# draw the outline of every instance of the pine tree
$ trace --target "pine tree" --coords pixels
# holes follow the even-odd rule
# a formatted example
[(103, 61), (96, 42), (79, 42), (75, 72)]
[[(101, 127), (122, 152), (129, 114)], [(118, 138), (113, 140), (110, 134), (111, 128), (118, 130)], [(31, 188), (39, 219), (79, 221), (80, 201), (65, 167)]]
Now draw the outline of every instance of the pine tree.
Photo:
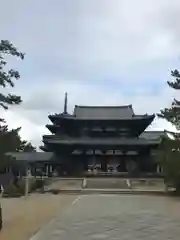
[[(158, 114), (159, 117), (165, 119), (169, 122), (173, 124), (176, 128), (176, 129), (180, 130), (180, 101), (176, 99), (174, 99), (170, 108), (166, 108), (160, 111), (160, 114)], [(180, 90), (180, 74), (178, 70), (175, 70), (171, 72), (171, 76), (176, 79), (173, 81), (169, 81), (167, 82), (170, 87), (176, 90)]]
[(21, 139), (21, 137), (19, 133), (21, 129), (20, 127), (18, 128), (9, 130), (7, 125), (0, 125), (0, 172), (5, 170), (3, 169), (13, 163), (7, 158), (5, 154), (8, 152), (32, 152), (36, 151), (36, 148), (29, 142)]
[[(171, 133), (175, 139), (173, 140), (165, 138), (162, 143), (159, 149), (159, 153), (158, 155), (161, 163), (164, 169), (165, 176), (166, 180), (170, 182), (175, 187), (177, 192), (180, 193), (180, 135), (177, 131), (176, 133)], [(160, 111), (160, 114), (158, 114), (158, 117), (165, 119), (176, 127), (177, 130), (180, 130), (180, 101), (176, 99), (174, 99), (170, 107), (164, 109)], [(172, 80), (174, 81), (169, 81), (167, 82), (169, 86), (170, 87), (176, 90), (180, 90), (180, 74), (178, 70), (175, 70), (171, 72), (171, 76), (176, 79)]]
[[(16, 47), (11, 43), (7, 40), (1, 40), (0, 45), (0, 85), (4, 88), (9, 87), (7, 86), (14, 87), (14, 80), (18, 80), (20, 77), (20, 75), (18, 71), (13, 69), (8, 69), (7, 71), (7, 61), (4, 59), (8, 56), (11, 56), (16, 57), (20, 59), (24, 59), (24, 54), (18, 51)], [(0, 95), (0, 107), (1, 105), (4, 109), (8, 109), (8, 105), (17, 104), (21, 103), (22, 101), (20, 96), (18, 96), (10, 94), (6, 95), (1, 92)]]

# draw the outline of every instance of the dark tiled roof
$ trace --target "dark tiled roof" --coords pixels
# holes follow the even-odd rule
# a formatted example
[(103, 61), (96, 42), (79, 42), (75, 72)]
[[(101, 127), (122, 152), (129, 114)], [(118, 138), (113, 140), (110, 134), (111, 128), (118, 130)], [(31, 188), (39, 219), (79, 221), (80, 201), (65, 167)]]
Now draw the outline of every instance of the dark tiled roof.
[[(125, 121), (130, 120), (147, 120), (151, 122), (155, 117), (155, 115), (150, 115), (144, 114), (146, 115), (134, 115), (129, 117), (127, 116), (121, 117), (115, 116), (117, 117), (112, 116), (106, 117), (108, 116), (101, 117), (97, 116), (91, 117), (87, 116), (89, 117), (84, 116), (78, 117), (74, 115), (70, 116), (63, 116), (63, 117), (60, 115), (49, 115), (49, 119), (54, 123), (57, 120), (61, 119), (65, 119), (79, 121), (89, 121), (93, 120), (97, 121), (104, 120), (118, 121), (123, 120)], [(53, 126), (54, 128), (59, 127), (58, 125), (54, 126)], [(52, 128), (52, 127), (49, 128), (53, 129)]]
[[(150, 115), (146, 114), (142, 115), (136, 115), (133, 110), (132, 105), (117, 106), (83, 106), (75, 105), (74, 111), (72, 115), (70, 114), (63, 114), (65, 113), (60, 114), (48, 115), (49, 119), (54, 123), (60, 119), (64, 119), (81, 121), (102, 120), (118, 120), (116, 121), (123, 120), (143, 120), (153, 121), (155, 115)], [(55, 131), (52, 126), (48, 125), (47, 124), (47, 128), (51, 131)]]
[(165, 131), (147, 131), (143, 132), (140, 136), (140, 138), (144, 138), (150, 140), (157, 139), (162, 137), (166, 135)]
[(132, 118), (132, 117), (134, 114), (133, 110), (132, 105), (122, 106), (80, 106), (76, 105), (74, 109), (74, 114), (77, 118), (96, 119), (121, 119)]
[(10, 156), (14, 158), (19, 161), (35, 162), (42, 161), (48, 161), (52, 159), (53, 157), (53, 152), (10, 152), (5, 154), (8, 156)]
[(123, 145), (121, 146), (130, 145), (153, 145), (158, 144), (160, 143), (159, 139), (155, 139), (129, 138), (89, 138), (88, 137), (74, 138), (66, 137), (68, 138), (60, 138), (58, 139), (57, 137), (53, 139), (52, 138), (45, 141), (44, 139), (44, 142), (53, 143), (51, 144), (69, 145), (98, 145), (96, 146), (101, 145)]

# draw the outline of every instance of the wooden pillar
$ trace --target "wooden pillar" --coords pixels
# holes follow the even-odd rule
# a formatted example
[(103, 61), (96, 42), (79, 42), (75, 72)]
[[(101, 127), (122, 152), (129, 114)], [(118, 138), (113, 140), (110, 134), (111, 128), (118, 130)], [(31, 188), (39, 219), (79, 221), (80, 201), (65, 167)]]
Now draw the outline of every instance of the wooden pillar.
[(96, 163), (95, 151), (96, 150), (92, 149), (93, 153), (93, 166), (97, 164)]
[(126, 155), (126, 151), (122, 151), (122, 155), (120, 157), (120, 172), (127, 172), (126, 163), (127, 159)]
[(49, 165), (47, 163), (46, 168), (46, 176), (50, 175), (49, 174)]
[(107, 157), (105, 155), (104, 162), (104, 171), (107, 172)]
[(107, 162), (106, 157), (101, 157), (101, 170), (102, 172), (106, 172), (107, 170)]
[(86, 151), (84, 149), (83, 152), (83, 160), (82, 158), (83, 162), (84, 169), (82, 170), (87, 171), (88, 170), (88, 166), (87, 159)]

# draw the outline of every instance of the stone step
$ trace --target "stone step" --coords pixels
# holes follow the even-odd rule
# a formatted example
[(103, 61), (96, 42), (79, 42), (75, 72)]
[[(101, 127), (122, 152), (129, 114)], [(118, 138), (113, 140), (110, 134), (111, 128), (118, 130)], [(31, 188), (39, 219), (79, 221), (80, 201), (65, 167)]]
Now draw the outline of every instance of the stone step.
[[(138, 189), (140, 190), (131, 189), (133, 190), (127, 189), (82, 189), (80, 190), (60, 190), (58, 194), (64, 194), (81, 195), (98, 194), (109, 194), (107, 195), (114, 194), (129, 194), (146, 195), (167, 195), (171, 193), (171, 191), (168, 192), (168, 193), (164, 191), (159, 189), (158, 191), (157, 189), (151, 190), (144, 190)], [(48, 191), (46, 192), (50, 192), (52, 191)]]
[(162, 179), (131, 179), (131, 181), (128, 180), (130, 179), (112, 178), (87, 178), (86, 181), (87, 182), (86, 187), (88, 189), (126, 189), (140, 187), (157, 187), (164, 186), (164, 180)]
[(86, 188), (89, 189), (127, 189), (129, 188), (126, 180), (124, 179), (87, 179), (87, 183)]
[(165, 195), (166, 195), (168, 194), (164, 191), (160, 189), (159, 190), (155, 189), (149, 190), (140, 190), (142, 189), (137, 190), (133, 189), (135, 190), (127, 189), (84, 189), (78, 193), (85, 194), (146, 194), (144, 195), (148, 194)]

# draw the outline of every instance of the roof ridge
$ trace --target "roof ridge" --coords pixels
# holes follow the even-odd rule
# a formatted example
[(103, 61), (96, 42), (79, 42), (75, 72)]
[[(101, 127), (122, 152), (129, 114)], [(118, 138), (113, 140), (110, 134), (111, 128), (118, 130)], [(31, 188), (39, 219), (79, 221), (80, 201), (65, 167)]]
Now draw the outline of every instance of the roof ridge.
[(164, 132), (166, 130), (146, 130), (143, 132)]
[(76, 107), (81, 108), (132, 108), (132, 104), (127, 104), (129, 105), (108, 105), (110, 106), (104, 105), (106, 106), (102, 105), (93, 105), (95, 106), (91, 105), (75, 105), (75, 108), (78, 108)]

